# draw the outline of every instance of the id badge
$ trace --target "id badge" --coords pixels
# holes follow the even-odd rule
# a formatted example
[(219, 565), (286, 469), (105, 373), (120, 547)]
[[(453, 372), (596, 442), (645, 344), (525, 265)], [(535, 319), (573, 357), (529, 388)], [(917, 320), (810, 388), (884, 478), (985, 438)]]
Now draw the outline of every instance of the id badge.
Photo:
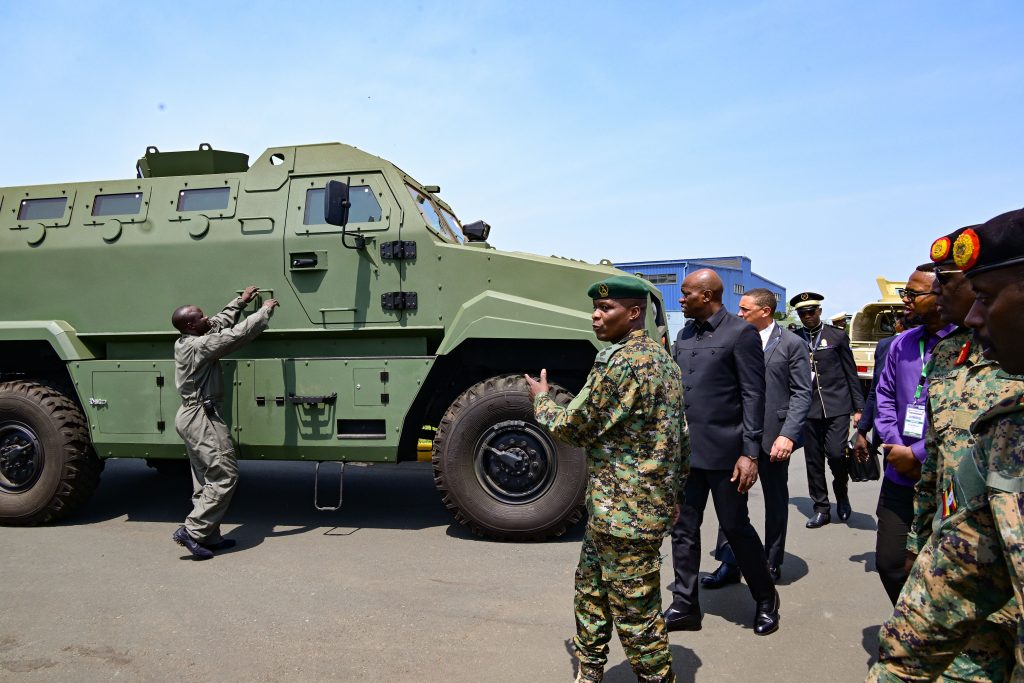
[(914, 438), (919, 438), (923, 437), (925, 424), (926, 412), (925, 407), (913, 405), (907, 408), (902, 432), (904, 436)]

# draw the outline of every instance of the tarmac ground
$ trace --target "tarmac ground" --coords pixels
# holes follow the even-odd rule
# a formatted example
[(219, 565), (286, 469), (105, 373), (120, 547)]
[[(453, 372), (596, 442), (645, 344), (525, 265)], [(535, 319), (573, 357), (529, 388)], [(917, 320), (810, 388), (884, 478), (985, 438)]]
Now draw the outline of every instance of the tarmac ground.
[[(195, 562), (170, 537), (189, 509), (189, 477), (161, 475), (137, 460), (108, 460), (99, 489), (77, 516), (53, 526), (0, 529), (0, 679), (24, 681), (446, 681), (573, 681), (575, 663), (571, 653), (573, 576), (583, 530), (582, 524), (552, 542), (510, 543), (481, 540), (453, 521), (434, 487), (429, 463), (346, 467), (343, 508), (333, 513), (313, 509), (313, 472), (311, 463), (242, 462), (242, 481), (222, 529), (239, 544), (209, 561)], [(703, 631), (670, 634), (678, 681), (862, 681), (877, 652), (878, 625), (892, 612), (873, 564), (878, 482), (849, 484), (854, 513), (849, 521), (810, 531), (803, 526), (811, 511), (801, 450), (790, 465), (791, 500), (787, 550), (781, 583), (781, 630), (765, 638), (753, 635), (754, 604), (744, 583), (702, 593)], [(636, 680), (615, 637), (604, 681), (615, 683)], [(710, 502), (702, 532), (704, 551), (712, 549), (717, 529)], [(756, 485), (750, 497), (751, 518), (763, 531), (763, 500)], [(662, 599), (668, 605), (671, 562), (666, 539)], [(334, 484), (322, 469), (322, 502)], [(704, 572), (718, 566), (705, 552)]]

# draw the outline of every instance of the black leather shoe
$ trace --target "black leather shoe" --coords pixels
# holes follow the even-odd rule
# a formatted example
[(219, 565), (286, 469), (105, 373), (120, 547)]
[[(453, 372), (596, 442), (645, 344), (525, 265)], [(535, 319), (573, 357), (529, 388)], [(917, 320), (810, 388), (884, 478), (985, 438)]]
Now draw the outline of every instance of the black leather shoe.
[(755, 615), (754, 624), (754, 631), (756, 635), (767, 635), (775, 632), (779, 629), (780, 616), (779, 612), (780, 604), (779, 594), (776, 590), (772, 599), (758, 603)]
[(237, 543), (236, 539), (222, 538), (221, 540), (215, 543), (200, 543), (201, 546), (211, 551), (220, 551), (229, 549), (235, 547)]
[(186, 548), (196, 559), (205, 560), (213, 557), (213, 552), (201, 545), (188, 534), (184, 526), (180, 526), (172, 535), (172, 539), (178, 544)]
[(837, 515), (840, 521), (847, 521), (850, 517), (852, 513), (852, 508), (848, 498), (841, 498), (843, 499), (838, 499), (836, 505)]
[(703, 588), (710, 589), (717, 589), (726, 585), (739, 583), (741, 578), (741, 573), (738, 566), (723, 562), (715, 571), (708, 575), (701, 577), (700, 583)]
[(819, 528), (830, 523), (831, 522), (830, 513), (828, 512), (817, 512), (806, 524), (806, 528), (814, 529)]
[(669, 632), (678, 631), (698, 631), (702, 629), (702, 615), (700, 611), (692, 612), (684, 612), (674, 607), (669, 607), (664, 614), (667, 629)]
[(769, 572), (771, 577), (774, 583), (778, 583), (781, 579), (781, 568), (777, 566), (769, 566)]

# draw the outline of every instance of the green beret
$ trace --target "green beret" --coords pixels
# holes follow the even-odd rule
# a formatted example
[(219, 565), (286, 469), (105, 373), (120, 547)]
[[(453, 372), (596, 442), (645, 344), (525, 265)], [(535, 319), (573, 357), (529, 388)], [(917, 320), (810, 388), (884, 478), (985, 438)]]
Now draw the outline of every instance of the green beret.
[(607, 278), (590, 286), (586, 292), (591, 299), (601, 299), (605, 298), (616, 299), (646, 299), (651, 291), (642, 279), (634, 276), (622, 275)]

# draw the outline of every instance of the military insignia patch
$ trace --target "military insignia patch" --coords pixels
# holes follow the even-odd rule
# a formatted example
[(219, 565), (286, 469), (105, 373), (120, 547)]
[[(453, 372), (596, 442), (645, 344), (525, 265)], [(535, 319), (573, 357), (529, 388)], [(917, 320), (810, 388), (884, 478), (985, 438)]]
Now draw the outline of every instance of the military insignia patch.
[(952, 242), (946, 235), (935, 240), (931, 247), (931, 260), (934, 262), (940, 262), (946, 260), (948, 257), (952, 246)]
[(607, 284), (601, 283), (598, 288), (598, 292), (601, 297), (607, 297), (609, 293), (609, 289)]
[(955, 242), (952, 246), (954, 262), (956, 266), (965, 271), (971, 268), (976, 262), (979, 256), (980, 248), (980, 243), (977, 233), (972, 229), (968, 228), (962, 232)]
[(958, 505), (956, 500), (954, 484), (952, 480), (949, 481), (944, 490), (942, 496), (942, 518), (946, 519), (957, 511)]

